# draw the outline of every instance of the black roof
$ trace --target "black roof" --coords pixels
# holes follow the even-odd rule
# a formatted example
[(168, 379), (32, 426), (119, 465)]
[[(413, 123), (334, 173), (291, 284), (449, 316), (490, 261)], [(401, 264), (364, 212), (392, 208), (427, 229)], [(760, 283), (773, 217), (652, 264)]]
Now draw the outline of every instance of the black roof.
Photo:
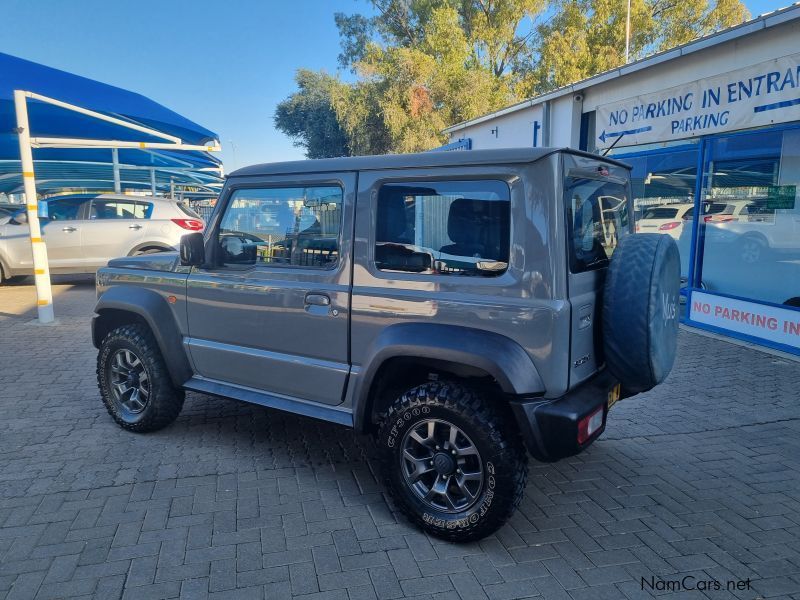
[(568, 148), (508, 148), (461, 151), (448, 151), (351, 157), (319, 159), (259, 164), (241, 168), (231, 173), (229, 177), (240, 177), (265, 175), (377, 170), (414, 168), (533, 162), (557, 152), (564, 152), (586, 156), (622, 166), (628, 166), (608, 158)]

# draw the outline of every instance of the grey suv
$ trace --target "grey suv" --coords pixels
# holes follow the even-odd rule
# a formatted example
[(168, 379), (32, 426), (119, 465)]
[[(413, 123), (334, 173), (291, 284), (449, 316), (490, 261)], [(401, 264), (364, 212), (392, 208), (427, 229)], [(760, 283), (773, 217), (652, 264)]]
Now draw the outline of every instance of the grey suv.
[(186, 389), (241, 400), (345, 425), (372, 435), (379, 451), (386, 483), (399, 508), (425, 531), (460, 542), (486, 536), (504, 524), (520, 501), (526, 484), (528, 453), (540, 461), (554, 461), (582, 452), (603, 432), (610, 407), (621, 398), (650, 389), (668, 375), (676, 352), (679, 256), (670, 236), (634, 235), (628, 169), (624, 164), (571, 150), (517, 149), (331, 159), (260, 165), (231, 173), (204, 234), (186, 235), (179, 253), (115, 259), (97, 273), (98, 299), (92, 333), (98, 354), (97, 373), (102, 399), (114, 420), (125, 429), (142, 432), (163, 428), (178, 417)]

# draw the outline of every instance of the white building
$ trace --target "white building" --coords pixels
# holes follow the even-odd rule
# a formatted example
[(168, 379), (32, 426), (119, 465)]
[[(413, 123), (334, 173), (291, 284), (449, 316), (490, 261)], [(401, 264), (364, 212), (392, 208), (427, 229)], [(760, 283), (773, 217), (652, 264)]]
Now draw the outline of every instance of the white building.
[(687, 323), (800, 354), (800, 140), (800, 2), (736, 26), (447, 129), (453, 147), (471, 148), (565, 146), (608, 154), (633, 165), (632, 191), (638, 219), (637, 230), (669, 233), (679, 242), (689, 296)]

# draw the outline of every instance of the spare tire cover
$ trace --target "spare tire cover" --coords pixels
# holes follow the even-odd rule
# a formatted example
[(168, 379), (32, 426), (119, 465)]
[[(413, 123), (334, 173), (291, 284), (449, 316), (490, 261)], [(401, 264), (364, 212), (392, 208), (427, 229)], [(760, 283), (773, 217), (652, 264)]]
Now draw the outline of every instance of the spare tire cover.
[(669, 235), (653, 234), (636, 234), (624, 236), (612, 255), (605, 284), (602, 315), (603, 344), (607, 368), (619, 379), (626, 393), (634, 394), (649, 390), (664, 380), (672, 369), (677, 349), (680, 272), (680, 258), (676, 243)]

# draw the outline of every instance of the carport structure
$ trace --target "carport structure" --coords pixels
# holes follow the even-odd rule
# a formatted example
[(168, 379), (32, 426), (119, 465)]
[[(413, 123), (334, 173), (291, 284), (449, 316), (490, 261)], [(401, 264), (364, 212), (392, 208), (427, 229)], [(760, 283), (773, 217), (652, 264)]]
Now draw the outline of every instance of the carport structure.
[(33, 252), (40, 322), (48, 322), (54, 319), (45, 244), (41, 237), (38, 219), (37, 194), (75, 188), (96, 191), (148, 190), (154, 195), (180, 186), (184, 194), (213, 195), (221, 188), (223, 172), (221, 162), (210, 154), (220, 149), (218, 135), (142, 95), (5, 54), (0, 53), (0, 192), (13, 193), (25, 191)]

